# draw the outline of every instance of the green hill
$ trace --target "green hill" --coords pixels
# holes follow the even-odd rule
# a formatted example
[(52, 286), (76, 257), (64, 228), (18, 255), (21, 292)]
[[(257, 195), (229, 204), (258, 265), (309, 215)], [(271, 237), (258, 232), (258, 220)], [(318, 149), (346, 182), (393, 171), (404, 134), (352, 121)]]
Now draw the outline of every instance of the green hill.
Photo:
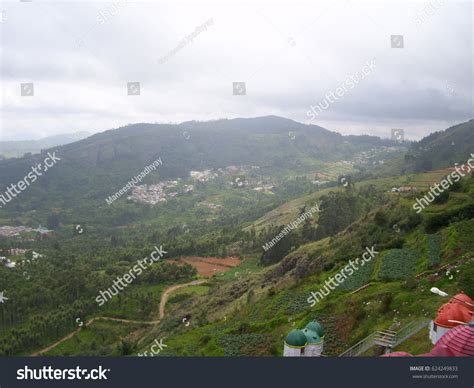
[[(282, 355), (283, 338), (294, 326), (303, 327), (310, 319), (318, 319), (326, 328), (325, 355), (337, 355), (375, 330), (386, 329), (396, 330), (414, 320), (433, 318), (444, 300), (428, 291), (434, 285), (452, 294), (462, 290), (473, 296), (472, 280), (474, 273), (474, 222), (471, 209), (474, 197), (474, 178), (466, 178), (462, 189), (450, 192), (450, 198), (446, 204), (434, 204), (418, 217), (410, 207), (416, 195), (410, 194), (403, 196), (386, 194), (382, 205), (372, 201), (372, 209), (334, 236), (300, 246), (281, 259), (278, 263), (227, 281), (215, 279), (206, 295), (186, 301), (174, 308), (173, 312), (157, 330), (146, 336), (144, 343), (158, 335), (169, 337), (167, 354), (180, 355)], [(311, 292), (318, 291), (330, 276), (335, 276), (349, 261), (361, 256), (365, 249), (373, 245), (378, 253), (372, 262), (357, 271), (336, 289), (312, 307), (308, 302)], [(427, 352), (432, 348), (425, 329), (416, 339), (399, 347), (406, 351)], [(431, 218), (449, 214), (452, 209), (461, 209), (457, 214), (449, 219), (433, 233), (428, 234), (426, 230)], [(192, 327), (183, 327), (178, 319), (184, 314), (191, 317)], [(368, 287), (354, 294), (355, 289), (370, 283)]]
[[(147, 165), (161, 157), (164, 165), (147, 177), (147, 182), (189, 176), (189, 171), (238, 165), (258, 166), (273, 173), (307, 171), (322, 161), (332, 161), (345, 158), (374, 146), (386, 145), (391, 143), (375, 137), (346, 137), (314, 125), (306, 125), (282, 118), (270, 116), (250, 119), (219, 120), (211, 122), (186, 122), (178, 125), (136, 124), (100, 133), (83, 140), (51, 149), (61, 158), (60, 162), (22, 195), (22, 202), (10, 205), (18, 211), (50, 207), (66, 206), (73, 208), (86, 197), (89, 203), (103, 204), (104, 199), (118, 190)], [(26, 175), (34, 165), (42, 162), (46, 154), (46, 150), (40, 154), (22, 158), (0, 161), (0, 192), (4, 191), (10, 183), (15, 183)]]
[[(304, 326), (311, 318), (322, 322), (326, 329), (325, 355), (336, 355), (379, 328), (395, 330), (414, 320), (433, 317), (443, 300), (428, 291), (433, 285), (451, 293), (463, 290), (472, 296), (474, 242), (473, 237), (474, 183), (471, 173), (418, 214), (412, 209), (416, 199), (424, 195), (428, 186), (444, 177), (445, 170), (390, 175), (394, 165), (376, 164), (369, 158), (357, 165), (347, 161), (374, 150), (393, 156), (385, 147), (394, 144), (370, 137), (346, 138), (315, 126), (305, 126), (286, 119), (269, 117), (167, 126), (142, 124), (102, 133), (58, 149), (62, 160), (19, 198), (0, 211), (0, 224), (9, 225), (55, 224), (54, 233), (44, 237), (32, 232), (12, 237), (0, 236), (0, 255), (7, 255), (11, 247), (39, 251), (44, 257), (30, 263), (21, 261), (33, 254), (11, 256), (19, 265), (14, 268), (0, 267), (0, 278), (9, 298), (0, 311), (0, 355), (30, 354), (51, 344), (77, 329), (78, 316), (84, 323), (95, 317), (114, 317), (125, 321), (96, 322), (48, 354), (129, 355), (146, 349), (155, 339), (165, 337), (168, 346), (162, 355), (281, 355), (283, 338), (291, 328)], [(231, 184), (232, 175), (220, 176), (208, 183), (196, 182), (196, 193), (175, 197), (155, 206), (121, 200), (110, 206), (103, 200), (158, 156), (164, 161), (163, 169), (149, 176), (150, 182), (187, 175), (192, 170), (246, 164), (259, 166), (245, 173), (249, 186), (239, 188)], [(137, 325), (126, 321), (157, 321), (158, 300), (165, 288), (200, 278), (195, 268), (170, 261), (184, 256), (222, 257), (239, 256), (243, 263), (222, 275), (212, 277), (205, 286), (171, 295), (164, 319), (157, 324)], [(129, 271), (138, 258), (147, 257), (157, 244), (165, 246), (165, 257), (102, 307), (95, 302), (98, 291), (107, 289), (117, 277)], [(309, 298), (368, 248), (377, 253), (373, 259), (350, 275), (325, 297), (313, 304)], [(43, 156), (1, 161), (2, 182), (13, 182)], [(301, 222), (274, 247), (264, 251), (263, 246), (318, 203), (319, 211)], [(403, 350), (421, 352), (431, 349), (426, 335), (405, 343)], [(450, 160), (465, 161), (469, 154), (461, 154), (453, 147), (445, 164), (432, 160), (437, 167), (450, 167)], [(331, 175), (333, 180), (321, 187), (311, 182), (315, 174)], [(271, 192), (254, 190), (271, 182)], [(402, 192), (392, 192), (392, 187), (416, 187)], [(337, 180), (333, 177), (351, 173), (353, 179)], [(84, 229), (80, 234), (75, 227), (79, 221)], [(449, 133), (466, 130), (463, 124)]]

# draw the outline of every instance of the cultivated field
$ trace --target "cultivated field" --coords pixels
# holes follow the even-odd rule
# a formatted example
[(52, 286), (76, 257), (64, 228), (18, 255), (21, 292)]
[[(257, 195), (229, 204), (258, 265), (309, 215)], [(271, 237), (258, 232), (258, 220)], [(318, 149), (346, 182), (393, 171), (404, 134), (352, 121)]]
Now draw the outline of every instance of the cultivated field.
[(171, 260), (169, 261), (178, 265), (182, 265), (185, 263), (189, 264), (194, 267), (197, 271), (199, 275), (206, 277), (211, 277), (218, 273), (224, 273), (237, 266), (242, 262), (238, 257), (232, 256), (224, 258), (210, 257), (204, 257), (190, 256), (188, 257), (183, 257), (178, 260)]

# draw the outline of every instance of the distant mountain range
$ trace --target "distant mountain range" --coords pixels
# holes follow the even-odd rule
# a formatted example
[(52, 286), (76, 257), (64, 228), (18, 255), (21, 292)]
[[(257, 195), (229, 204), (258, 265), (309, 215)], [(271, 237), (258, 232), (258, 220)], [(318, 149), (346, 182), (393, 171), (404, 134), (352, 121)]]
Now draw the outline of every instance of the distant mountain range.
[(34, 154), (41, 152), (41, 150), (74, 142), (90, 136), (90, 133), (86, 132), (78, 132), (71, 134), (62, 134), (43, 138), (36, 140), (14, 141), (0, 141), (0, 157), (6, 158), (21, 157), (28, 153)]
[[(106, 189), (122, 183), (143, 169), (146, 165), (161, 156), (164, 165), (160, 168), (160, 176), (166, 178), (189, 176), (189, 171), (223, 167), (231, 165), (253, 165), (284, 170), (298, 168), (319, 161), (334, 161), (349, 157), (353, 154), (373, 147), (395, 144), (389, 140), (383, 140), (374, 136), (344, 136), (315, 125), (305, 125), (282, 117), (268, 116), (255, 118), (210, 121), (206, 122), (185, 122), (177, 125), (165, 124), (135, 124), (103, 132), (69, 144), (52, 148), (63, 159), (53, 171), (47, 174), (53, 179), (56, 174), (66, 181), (73, 180), (72, 184), (90, 185), (91, 179), (99, 178), (97, 182), (98, 186), (109, 185)], [(43, 157), (39, 154), (0, 163), (0, 188), (20, 177), (36, 163), (40, 163)], [(81, 182), (82, 177), (88, 177), (88, 182)], [(63, 176), (67, 170), (67, 176)]]
[(445, 130), (432, 133), (418, 142), (413, 144), (405, 157), (405, 170), (408, 172), (412, 171), (419, 172), (451, 166), (458, 162), (465, 161), (474, 150), (474, 118), (469, 121), (456, 125)]
[[(103, 132), (72, 143), (51, 148), (62, 160), (22, 195), (23, 200), (11, 205), (19, 211), (53, 204), (72, 206), (79, 200), (91, 203), (102, 203), (107, 197), (121, 188), (132, 177), (142, 171), (144, 167), (158, 158), (162, 159), (163, 165), (146, 179), (173, 179), (179, 177), (188, 177), (190, 170), (200, 170), (236, 165), (247, 165), (258, 166), (272, 174), (279, 171), (294, 174), (300, 172), (316, 171), (320, 163), (349, 159), (358, 153), (385, 146), (400, 146), (397, 142), (372, 136), (344, 136), (315, 125), (307, 125), (276, 116), (201, 122), (191, 121), (175, 125), (167, 124), (135, 124)], [(474, 121), (467, 122), (429, 136), (413, 146), (403, 163), (406, 169), (421, 168), (431, 160), (431, 166), (440, 167), (464, 160), (468, 154), (474, 150)], [(42, 162), (45, 156), (44, 151), (40, 154), (0, 161), (0, 192), (4, 191), (8, 185), (24, 177), (34, 165)]]
[(59, 152), (64, 154), (67, 159), (81, 167), (93, 167), (120, 172), (134, 171), (161, 156), (165, 165), (160, 173), (170, 177), (188, 175), (190, 170), (222, 167), (235, 164), (256, 165), (263, 167), (283, 168), (304, 164), (308, 157), (320, 160), (337, 160), (372, 146), (390, 145), (394, 143), (374, 136), (347, 137), (315, 125), (305, 125), (282, 117), (268, 116), (258, 118), (223, 120), (203, 122), (190, 121), (177, 125), (155, 124), (135, 124), (104, 132), (60, 148)]

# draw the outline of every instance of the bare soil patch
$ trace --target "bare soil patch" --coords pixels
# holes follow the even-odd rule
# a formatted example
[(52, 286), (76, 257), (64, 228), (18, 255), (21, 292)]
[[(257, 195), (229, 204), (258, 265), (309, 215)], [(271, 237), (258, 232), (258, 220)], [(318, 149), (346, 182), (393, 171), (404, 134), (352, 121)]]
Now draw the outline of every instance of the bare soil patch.
[(226, 272), (233, 268), (241, 263), (241, 261), (238, 257), (232, 256), (224, 258), (212, 257), (208, 257), (186, 256), (188, 257), (183, 257), (178, 260), (170, 260), (168, 261), (178, 265), (184, 265), (184, 263), (190, 264), (192, 266), (196, 269), (199, 275), (206, 277), (211, 277), (219, 273)]

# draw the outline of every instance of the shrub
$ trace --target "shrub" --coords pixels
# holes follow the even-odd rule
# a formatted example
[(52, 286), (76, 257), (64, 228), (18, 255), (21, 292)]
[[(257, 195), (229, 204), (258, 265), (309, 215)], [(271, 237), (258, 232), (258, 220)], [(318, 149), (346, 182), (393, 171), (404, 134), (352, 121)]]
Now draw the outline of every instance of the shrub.
[(461, 291), (462, 291), (472, 298), (473, 296), (474, 298), (474, 281), (473, 283), (474, 275), (474, 267), (472, 267), (461, 271), (458, 281), (459, 287)]
[(359, 322), (363, 320), (366, 316), (367, 315), (364, 309), (362, 308), (356, 311), (355, 315), (354, 319), (355, 317), (356, 322)]
[(388, 220), (386, 215), (383, 210), (379, 210), (375, 215), (374, 220), (377, 225), (382, 227), (387, 224)]
[(448, 226), (452, 222), (461, 220), (474, 218), (474, 203), (468, 205), (448, 211), (438, 215), (435, 215), (427, 219), (425, 226), (426, 233), (433, 233), (443, 227)]
[(434, 199), (433, 203), (438, 204), (443, 204), (447, 202), (449, 198), (449, 191), (445, 190), (446, 191), (441, 192), (441, 194)]
[(386, 313), (390, 310), (390, 306), (393, 300), (393, 298), (392, 294), (384, 294), (382, 298), (382, 303), (380, 308), (380, 312), (382, 313)]
[(213, 338), (208, 334), (205, 335), (200, 338), (201, 345), (202, 344), (206, 344)]
[(417, 286), (417, 282), (415, 278), (408, 278), (404, 283), (404, 287), (409, 290), (414, 290)]

